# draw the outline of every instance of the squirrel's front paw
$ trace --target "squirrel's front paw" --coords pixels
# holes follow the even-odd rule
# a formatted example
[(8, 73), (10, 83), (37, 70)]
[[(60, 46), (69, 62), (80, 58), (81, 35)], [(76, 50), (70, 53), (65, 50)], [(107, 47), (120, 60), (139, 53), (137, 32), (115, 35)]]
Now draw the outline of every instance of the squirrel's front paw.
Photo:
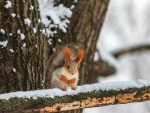
[(74, 78), (68, 81), (69, 86), (70, 84), (74, 84), (76, 82), (76, 78)]
[(65, 83), (68, 84), (68, 80), (66, 76), (62, 75), (61, 75), (59, 79)]
[(76, 87), (71, 87), (72, 90), (76, 90)]
[(66, 91), (66, 88), (61, 88), (62, 91)]

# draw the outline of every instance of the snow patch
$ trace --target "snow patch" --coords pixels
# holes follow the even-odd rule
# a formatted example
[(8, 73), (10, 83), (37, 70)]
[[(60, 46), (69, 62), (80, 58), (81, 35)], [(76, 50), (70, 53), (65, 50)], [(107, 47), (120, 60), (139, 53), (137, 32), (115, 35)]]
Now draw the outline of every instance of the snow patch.
[(58, 42), (61, 42), (61, 39), (58, 39)]
[(29, 9), (32, 10), (34, 9), (34, 6), (31, 5)]
[(1, 28), (0, 31), (1, 33), (5, 34), (5, 30)]
[(7, 9), (11, 7), (11, 1), (6, 1), (7, 4), (3, 7), (5, 7)]
[(12, 49), (10, 49), (10, 52), (14, 53), (14, 50)]
[(38, 19), (38, 23), (42, 22), (40, 21), (42, 20)]
[(20, 36), (20, 37), (22, 41), (25, 37), (25, 35), (21, 33)]
[(17, 69), (13, 68), (13, 72), (16, 72), (16, 70)]
[(0, 45), (3, 45), (1, 46), (6, 47), (8, 43), (8, 40), (4, 41), (0, 41)]
[(29, 26), (30, 26), (31, 20), (29, 18), (25, 18), (27, 19), (24, 19), (24, 23)]
[(10, 33), (9, 36), (12, 36), (12, 33)]
[(11, 13), (11, 16), (14, 17), (17, 15), (15, 13)]
[(20, 34), (21, 33), (19, 28), (17, 31), (17, 34)]
[(36, 33), (37, 32), (36, 28), (33, 28), (33, 33)]
[(17, 34), (21, 34), (20, 35), (21, 40), (24, 40), (25, 36), (24, 33), (23, 35), (19, 29), (17, 30)]
[(78, 0), (75, 0), (72, 2), (77, 3), (78, 3)]
[(73, 5), (72, 4), (70, 8), (71, 10), (74, 9), (75, 6)]
[[(43, 4), (40, 6), (41, 10), (42, 23), (44, 24), (47, 29), (46, 28), (46, 32), (47, 36), (52, 36), (52, 38), (54, 34), (53, 31), (50, 30), (52, 26), (51, 26), (51, 24), (58, 25), (58, 28), (64, 32), (65, 34), (67, 31), (68, 24), (67, 26), (67, 24), (71, 22), (67, 19), (71, 17), (72, 13), (71, 9), (75, 8), (74, 7), (72, 4), (71, 8), (67, 8), (62, 4), (58, 5), (60, 6), (55, 6), (55, 1), (53, 0), (50, 1), (47, 1)], [(39, 0), (40, 3), (43, 1)], [(55, 26), (53, 26), (53, 27), (57, 27)]]
[(52, 45), (51, 40), (53, 39), (48, 39), (48, 43), (51, 45)]
[(26, 47), (26, 43), (23, 43), (22, 47)]

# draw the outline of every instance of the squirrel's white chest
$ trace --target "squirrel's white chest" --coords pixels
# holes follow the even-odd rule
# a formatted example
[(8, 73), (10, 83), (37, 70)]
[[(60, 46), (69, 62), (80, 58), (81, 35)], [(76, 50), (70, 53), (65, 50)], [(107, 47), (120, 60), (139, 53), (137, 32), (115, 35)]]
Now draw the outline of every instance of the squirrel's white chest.
[(68, 80), (72, 79), (73, 78), (78, 78), (78, 72), (77, 72), (73, 75), (69, 73), (68, 72), (67, 70), (62, 67), (57, 69), (56, 69), (53, 74), (53, 75), (57, 75), (58, 77), (62, 75), (66, 76)]

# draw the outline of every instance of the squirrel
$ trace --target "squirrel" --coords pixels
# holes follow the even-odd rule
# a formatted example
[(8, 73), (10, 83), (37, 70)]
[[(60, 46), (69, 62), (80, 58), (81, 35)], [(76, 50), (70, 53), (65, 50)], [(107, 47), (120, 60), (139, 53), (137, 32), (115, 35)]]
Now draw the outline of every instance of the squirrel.
[[(58, 88), (64, 91), (66, 91), (67, 86), (68, 87), (71, 87), (72, 90), (76, 90), (78, 81), (79, 79), (79, 74), (78, 69), (81, 62), (84, 56), (84, 50), (82, 49), (79, 50), (77, 46), (73, 45), (67, 45), (60, 50), (54, 53), (54, 55), (52, 57), (50, 64), (51, 64), (50, 71), (49, 71), (51, 75), (51, 88)], [(46, 79), (48, 79), (47, 77)]]

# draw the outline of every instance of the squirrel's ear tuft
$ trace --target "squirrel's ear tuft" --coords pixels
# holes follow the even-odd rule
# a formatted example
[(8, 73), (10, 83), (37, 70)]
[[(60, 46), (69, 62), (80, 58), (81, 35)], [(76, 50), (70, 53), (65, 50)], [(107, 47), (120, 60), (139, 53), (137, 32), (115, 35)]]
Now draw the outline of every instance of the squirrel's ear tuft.
[(70, 62), (71, 60), (71, 53), (68, 47), (66, 47), (68, 46), (64, 47), (63, 52), (64, 57), (67, 62)]
[(85, 50), (81, 49), (78, 54), (75, 60), (78, 65), (82, 60), (84, 56), (84, 51)]

